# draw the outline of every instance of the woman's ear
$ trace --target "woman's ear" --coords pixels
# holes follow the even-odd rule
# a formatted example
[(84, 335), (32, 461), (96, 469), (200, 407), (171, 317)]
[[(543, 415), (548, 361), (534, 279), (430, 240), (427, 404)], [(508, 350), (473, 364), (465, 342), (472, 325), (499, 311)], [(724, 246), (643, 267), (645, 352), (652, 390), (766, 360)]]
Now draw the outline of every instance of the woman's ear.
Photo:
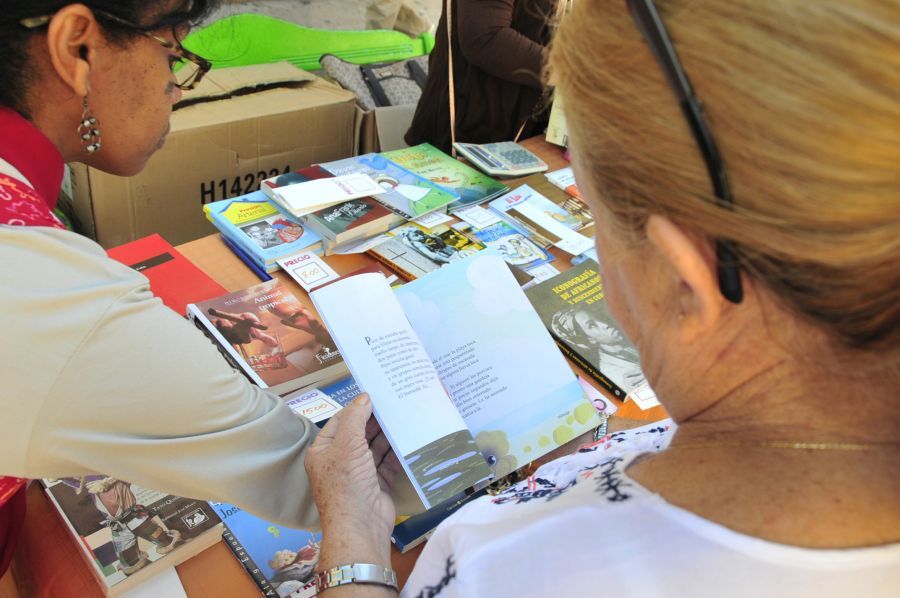
[(90, 59), (93, 51), (104, 39), (94, 15), (89, 8), (81, 4), (69, 4), (55, 13), (48, 26), (47, 47), (51, 63), (58, 77), (79, 97), (85, 97), (90, 91)]
[(693, 340), (717, 324), (722, 313), (724, 299), (719, 291), (715, 258), (712, 248), (705, 245), (702, 239), (690, 234), (684, 229), (664, 216), (651, 215), (646, 225), (646, 235), (650, 243), (661, 256), (664, 268), (671, 272), (677, 300), (677, 322), (680, 333), (685, 341)]

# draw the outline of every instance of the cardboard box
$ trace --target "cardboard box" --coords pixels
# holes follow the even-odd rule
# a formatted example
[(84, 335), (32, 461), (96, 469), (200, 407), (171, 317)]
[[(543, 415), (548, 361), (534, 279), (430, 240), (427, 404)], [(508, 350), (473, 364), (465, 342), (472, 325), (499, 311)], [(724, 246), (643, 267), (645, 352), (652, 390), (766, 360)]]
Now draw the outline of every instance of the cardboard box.
[(359, 138), (359, 153), (382, 152), (408, 147), (403, 138), (410, 126), (417, 106), (391, 106), (379, 107), (369, 111), (364, 111), (358, 108)]
[(142, 173), (130, 178), (117, 177), (80, 165), (73, 165), (72, 189), (75, 214), (84, 232), (108, 248), (157, 232), (175, 245), (215, 232), (201, 210), (204, 204), (256, 190), (261, 180), (293, 169), (355, 155), (358, 145), (355, 95), (286, 63), (213, 70), (194, 91), (187, 92), (171, 118), (171, 132), (164, 148), (155, 153)]

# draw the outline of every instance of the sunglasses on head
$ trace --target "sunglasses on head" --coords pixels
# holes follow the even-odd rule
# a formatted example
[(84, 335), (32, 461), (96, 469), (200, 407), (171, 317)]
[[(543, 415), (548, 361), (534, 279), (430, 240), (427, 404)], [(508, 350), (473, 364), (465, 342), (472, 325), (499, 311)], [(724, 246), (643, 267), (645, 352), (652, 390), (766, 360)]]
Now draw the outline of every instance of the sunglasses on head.
[[(702, 104), (695, 94), (668, 33), (653, 0), (626, 0), (626, 4), (633, 19), (660, 66), (682, 109), (706, 165), (718, 205), (731, 210), (734, 203), (729, 183), (720, 154), (705, 117)], [(726, 299), (736, 304), (742, 302), (743, 294), (739, 264), (733, 244), (726, 240), (716, 240), (717, 275), (720, 291)]]

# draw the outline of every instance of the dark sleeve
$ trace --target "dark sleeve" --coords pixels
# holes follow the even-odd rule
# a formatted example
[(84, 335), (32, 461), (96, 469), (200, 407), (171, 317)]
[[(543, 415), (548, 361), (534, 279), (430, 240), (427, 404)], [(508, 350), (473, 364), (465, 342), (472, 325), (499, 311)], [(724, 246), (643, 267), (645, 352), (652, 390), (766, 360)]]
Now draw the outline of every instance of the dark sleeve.
[(541, 71), (546, 58), (547, 48), (516, 31), (511, 26), (515, 0), (457, 0), (457, 30), (454, 35), (458, 39), (462, 54), (469, 62), (495, 77), (514, 83), (538, 88), (542, 87)]

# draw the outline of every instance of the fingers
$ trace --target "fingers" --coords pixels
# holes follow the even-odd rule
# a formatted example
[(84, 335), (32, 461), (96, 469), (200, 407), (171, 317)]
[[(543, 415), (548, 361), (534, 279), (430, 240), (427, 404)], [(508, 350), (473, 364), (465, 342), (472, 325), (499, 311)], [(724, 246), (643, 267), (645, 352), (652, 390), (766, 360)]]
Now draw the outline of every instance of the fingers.
[(375, 418), (370, 418), (366, 425), (366, 440), (371, 443), (372, 440), (382, 432), (380, 426)]
[(380, 487), (385, 492), (390, 493), (393, 487), (395, 481), (398, 475), (403, 475), (402, 471), (402, 467), (396, 455), (393, 451), (389, 451), (376, 469)]
[(387, 454), (391, 451), (391, 447), (387, 438), (384, 434), (379, 433), (379, 434), (369, 441), (369, 446), (372, 453), (375, 464), (378, 465), (382, 462)]
[(346, 407), (337, 413), (331, 420), (338, 419), (337, 430), (335, 434), (335, 438), (344, 438), (348, 444), (360, 438), (365, 437), (366, 425), (372, 414), (372, 405), (368, 395), (364, 393), (358, 396), (355, 400)]

